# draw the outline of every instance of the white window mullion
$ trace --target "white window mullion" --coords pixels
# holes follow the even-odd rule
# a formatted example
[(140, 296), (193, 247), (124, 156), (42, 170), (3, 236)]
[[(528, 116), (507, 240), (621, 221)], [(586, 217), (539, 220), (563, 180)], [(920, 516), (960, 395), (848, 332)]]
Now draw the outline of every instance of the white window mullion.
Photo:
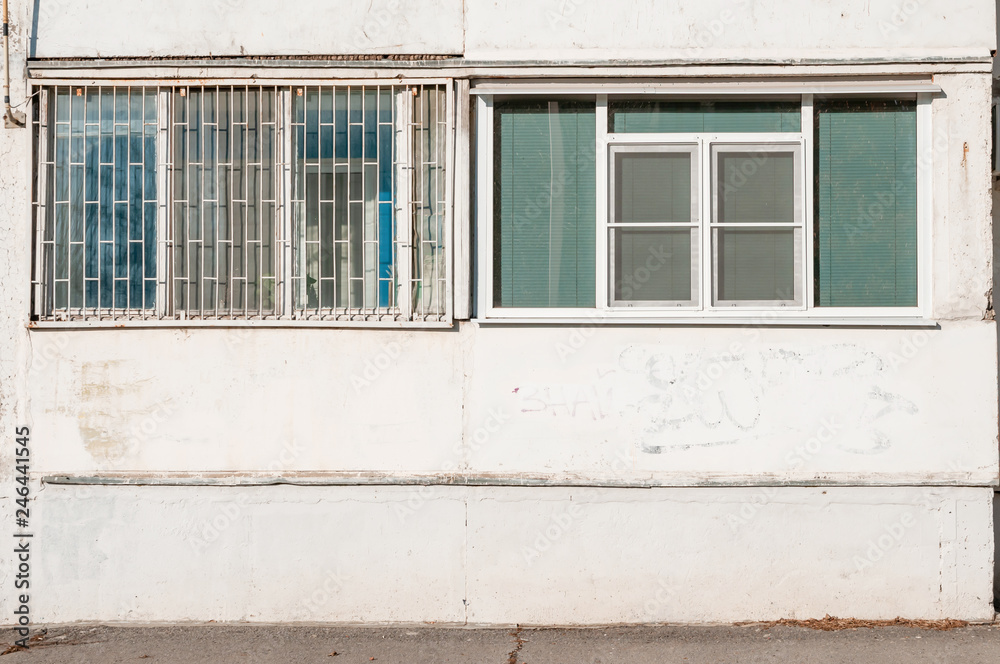
[(610, 214), (609, 207), (612, 194), (608, 191), (611, 180), (609, 176), (608, 117), (607, 95), (598, 95), (596, 101), (596, 233), (596, 291), (596, 307), (598, 311), (606, 312), (610, 309), (611, 299), (609, 291), (613, 276), (609, 271), (610, 265), (610, 229), (608, 224)]
[(812, 94), (804, 94), (802, 98), (801, 115), (802, 156), (802, 180), (804, 188), (803, 196), (804, 240), (804, 298), (805, 310), (813, 307), (815, 303), (815, 262), (813, 258), (815, 254), (813, 227), (814, 229), (814, 154), (813, 150), (814, 132), (814, 109), (813, 102), (814, 98)]
[(479, 277), (476, 288), (477, 317), (487, 317), (492, 313), (493, 289), (493, 168), (494, 159), (493, 150), (493, 97), (484, 95), (477, 97), (476, 114), (477, 139), (476, 162), (476, 244), (478, 248), (476, 272)]
[(700, 307), (702, 311), (711, 307), (715, 300), (715, 283), (714, 272), (715, 258), (713, 253), (714, 241), (712, 234), (712, 224), (715, 214), (712, 191), (712, 161), (710, 153), (710, 142), (704, 138), (699, 138), (699, 149), (701, 173), (700, 181), (701, 185), (700, 196), (701, 211), (700, 218), (701, 240), (701, 288)]
[(932, 202), (934, 146), (931, 106), (932, 93), (922, 93), (917, 95), (917, 134), (916, 138), (917, 158), (917, 279), (917, 305), (924, 316), (928, 317), (932, 315), (933, 285), (933, 257), (931, 246), (933, 206)]

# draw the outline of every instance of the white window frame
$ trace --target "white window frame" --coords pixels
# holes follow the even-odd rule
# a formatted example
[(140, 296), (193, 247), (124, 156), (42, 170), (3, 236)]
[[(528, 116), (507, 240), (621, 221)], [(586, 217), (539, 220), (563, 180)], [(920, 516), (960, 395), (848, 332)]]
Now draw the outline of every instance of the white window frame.
[[(705, 254), (702, 247), (704, 236), (704, 206), (700, 192), (702, 188), (702, 145), (698, 142), (672, 142), (666, 143), (632, 143), (608, 144), (608, 212), (603, 233), (607, 236), (608, 250), (608, 270), (609, 308), (616, 310), (643, 311), (656, 311), (665, 309), (697, 311), (702, 308), (703, 275), (702, 266)], [(691, 272), (691, 299), (684, 301), (616, 300), (614, 286), (616, 267), (614, 263), (615, 249), (614, 243), (615, 229), (628, 228), (649, 230), (669, 228), (689, 228), (691, 232), (692, 261)], [(687, 223), (630, 223), (616, 222), (612, 212), (615, 208), (616, 174), (615, 157), (620, 154), (652, 154), (657, 153), (686, 153), (690, 155), (692, 168), (691, 187), (691, 221)]]
[[(917, 305), (912, 307), (815, 307), (814, 230), (814, 89), (805, 85), (780, 90), (785, 100), (790, 93), (801, 100), (801, 126), (799, 132), (737, 134), (620, 134), (608, 132), (608, 90), (634, 98), (650, 95), (663, 99), (671, 99), (669, 85), (617, 90), (614, 85), (551, 86), (551, 93), (541, 84), (485, 84), (473, 90), (476, 112), (476, 195), (475, 200), (477, 248), (475, 320), (482, 323), (644, 323), (715, 324), (902, 325), (931, 326), (932, 262), (931, 227), (933, 164), (931, 112), (933, 90), (860, 85), (843, 89), (815, 90), (827, 97), (916, 98), (917, 144)], [(775, 306), (717, 306), (704, 294), (715, 289), (703, 286), (700, 307), (647, 306), (613, 306), (611, 296), (613, 275), (610, 258), (609, 226), (612, 185), (610, 175), (612, 145), (672, 145), (703, 141), (756, 144), (767, 143), (798, 146), (802, 234), (796, 249), (802, 251), (800, 282), (801, 302)], [(497, 95), (543, 98), (571, 94), (596, 100), (596, 207), (596, 302), (594, 308), (510, 308), (494, 306), (493, 254), (494, 208), (494, 101)], [(700, 96), (695, 85), (679, 86), (677, 95), (687, 99), (713, 99), (768, 98), (752, 86), (723, 90), (708, 85)], [(701, 231), (701, 284), (711, 284), (711, 232)], [(711, 210), (711, 186), (703, 186), (700, 195), (703, 230), (710, 227), (704, 213)], [(701, 180), (711, 183), (711, 159), (701, 159)]]
[[(804, 207), (806, 175), (801, 154), (805, 148), (800, 134), (798, 142), (784, 141), (746, 142), (724, 138), (720, 135), (706, 141), (706, 149), (710, 163), (708, 171), (711, 179), (704, 192), (711, 200), (711, 215), (706, 221), (708, 254), (706, 254), (706, 271), (711, 277), (711, 296), (705, 308), (710, 311), (754, 310), (805, 311), (805, 262), (807, 258), (805, 251), (805, 222)], [(719, 201), (718, 154), (726, 150), (737, 152), (762, 152), (791, 153), (793, 157), (793, 180), (794, 220), (792, 224), (772, 224), (767, 227), (798, 231), (793, 247), (793, 286), (796, 297), (789, 301), (724, 301), (718, 296), (720, 285), (717, 272), (719, 265), (717, 231), (726, 228), (739, 228), (760, 227), (755, 224), (722, 223), (717, 221)]]

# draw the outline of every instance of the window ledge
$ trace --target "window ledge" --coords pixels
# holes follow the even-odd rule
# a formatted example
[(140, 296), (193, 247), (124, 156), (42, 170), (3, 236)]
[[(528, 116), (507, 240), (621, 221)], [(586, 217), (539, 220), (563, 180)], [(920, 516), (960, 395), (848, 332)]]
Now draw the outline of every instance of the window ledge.
[(939, 323), (935, 320), (919, 317), (786, 317), (764, 318), (757, 316), (740, 317), (681, 317), (659, 318), (589, 318), (585, 317), (559, 318), (554, 317), (538, 318), (478, 318), (473, 321), (481, 325), (533, 325), (546, 326), (565, 325), (588, 326), (651, 326), (672, 327), (683, 326), (714, 327), (718, 326), (731, 327), (862, 327), (939, 328)]
[(147, 329), (235, 328), (302, 329), (306, 328), (321, 329), (355, 328), (384, 329), (406, 328), (413, 329), (451, 329), (455, 324), (451, 321), (334, 321), (312, 320), (183, 320), (176, 319), (165, 320), (119, 320), (34, 321), (27, 324), (28, 329), (37, 330)]

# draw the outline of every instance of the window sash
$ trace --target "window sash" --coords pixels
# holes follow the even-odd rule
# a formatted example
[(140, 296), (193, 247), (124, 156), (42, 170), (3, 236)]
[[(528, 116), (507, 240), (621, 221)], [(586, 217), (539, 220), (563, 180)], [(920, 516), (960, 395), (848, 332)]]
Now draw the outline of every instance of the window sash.
[[(674, 145), (614, 145), (609, 149), (608, 208), (609, 219), (607, 223), (608, 258), (609, 306), (623, 308), (662, 307), (697, 309), (701, 307), (701, 210), (700, 150), (698, 144), (678, 144)], [(616, 277), (618, 273), (616, 242), (617, 230), (651, 230), (690, 229), (690, 291), (688, 299), (635, 299), (619, 298)], [(685, 223), (675, 222), (623, 222), (616, 219), (618, 183), (618, 159), (630, 155), (653, 155), (657, 154), (687, 154), (690, 161), (690, 221)], [(641, 291), (641, 287), (654, 276), (649, 274), (655, 269), (664, 269), (661, 257), (658, 263), (655, 259), (652, 267), (644, 264), (634, 268), (631, 276), (635, 286), (625, 286), (634, 291)]]
[[(804, 169), (801, 144), (797, 143), (713, 142), (708, 143), (711, 156), (710, 188), (711, 201), (710, 237), (712, 308), (760, 308), (805, 309), (805, 260)], [(792, 221), (773, 223), (749, 222), (720, 222), (722, 190), (719, 177), (721, 155), (725, 153), (760, 154), (777, 154), (786, 153), (792, 155)], [(792, 231), (792, 271), (791, 280), (793, 291), (792, 297), (787, 299), (723, 299), (720, 294), (722, 283), (720, 268), (722, 259), (720, 255), (721, 237), (728, 229), (739, 231), (763, 230)]]

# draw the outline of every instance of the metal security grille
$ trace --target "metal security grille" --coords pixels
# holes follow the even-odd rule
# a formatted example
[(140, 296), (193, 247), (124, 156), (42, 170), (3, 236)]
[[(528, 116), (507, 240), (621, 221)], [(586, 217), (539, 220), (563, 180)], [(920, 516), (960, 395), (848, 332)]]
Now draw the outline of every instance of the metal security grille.
[(202, 321), (261, 320), (314, 320), (346, 323), (447, 322), (450, 318), (450, 172), (452, 88), (445, 84), (410, 85), (397, 83), (282, 86), (66, 87), (42, 88), (36, 110), (37, 179), (35, 184), (36, 236), (34, 316), (37, 320), (154, 319)]
[(447, 103), (445, 86), (365, 85), (295, 87), (292, 99), (292, 284), (294, 317), (303, 318), (358, 320), (434, 320), (447, 315), (447, 282), (445, 244)]
[(43, 91), (35, 118), (36, 130), (37, 180), (35, 185), (36, 231), (41, 236), (36, 242), (36, 306), (53, 319), (85, 318), (100, 319), (157, 317), (158, 185), (157, 179), (158, 89), (143, 87), (57, 87)]
[(171, 101), (171, 126), (172, 254), (171, 301), (174, 312), (189, 318), (232, 318), (273, 316), (278, 312), (277, 263), (279, 170), (276, 158), (279, 152), (279, 91), (275, 88), (245, 87), (193, 87), (174, 89)]
[(414, 108), (411, 133), (413, 145), (410, 161), (414, 164), (412, 188), (413, 222), (413, 270), (409, 286), (414, 306), (414, 317), (424, 318), (444, 315), (447, 309), (448, 281), (446, 248), (447, 240), (447, 198), (448, 194), (446, 161), (448, 128), (447, 111), (447, 90), (443, 85), (430, 88), (419, 88), (414, 96)]

